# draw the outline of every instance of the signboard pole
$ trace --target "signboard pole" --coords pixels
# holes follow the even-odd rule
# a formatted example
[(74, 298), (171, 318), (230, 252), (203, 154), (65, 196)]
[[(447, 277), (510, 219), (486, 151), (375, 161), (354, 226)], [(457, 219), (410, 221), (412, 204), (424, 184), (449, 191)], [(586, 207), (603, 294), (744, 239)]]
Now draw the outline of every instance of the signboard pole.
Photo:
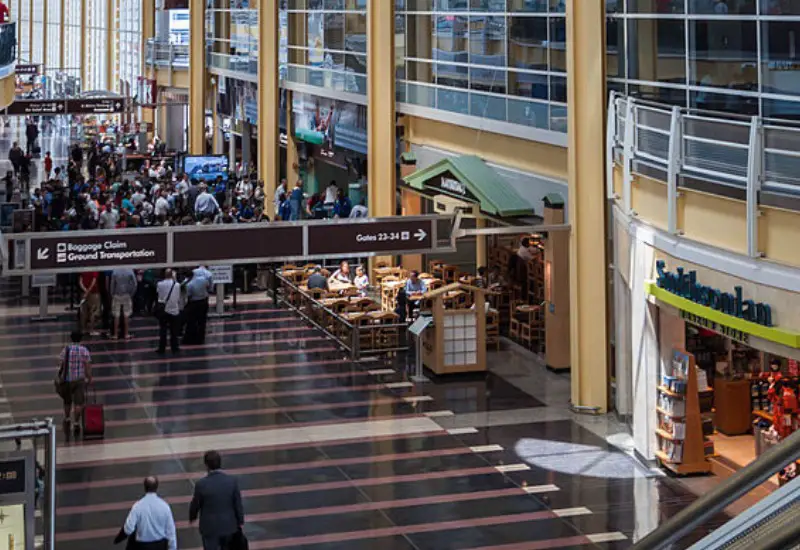
[(52, 315), (48, 315), (49, 286), (39, 286), (39, 315), (30, 319), (33, 322), (37, 322), (48, 321), (57, 319), (57, 317)]
[(46, 460), (48, 466), (45, 473), (45, 486), (47, 490), (47, 494), (45, 500), (45, 515), (46, 523), (44, 531), (44, 548), (47, 550), (55, 550), (56, 514), (56, 433), (55, 429), (52, 425), (52, 420), (47, 420), (50, 427), (45, 446)]
[(30, 296), (30, 289), (31, 277), (25, 274), (22, 278), (22, 289), (21, 294), (24, 299)]
[(230, 317), (234, 314), (230, 313), (225, 313), (224, 309), (225, 293), (225, 284), (217, 282), (215, 286), (216, 291), (215, 306), (215, 312), (209, 315), (214, 318), (221, 318)]

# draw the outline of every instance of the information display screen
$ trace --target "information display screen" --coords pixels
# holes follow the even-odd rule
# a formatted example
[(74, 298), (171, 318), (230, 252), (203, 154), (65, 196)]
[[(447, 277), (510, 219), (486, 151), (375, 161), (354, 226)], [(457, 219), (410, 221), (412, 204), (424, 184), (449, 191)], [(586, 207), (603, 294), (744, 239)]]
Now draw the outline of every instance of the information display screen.
[(25, 550), (26, 546), (25, 529), (25, 505), (22, 504), (0, 506), (0, 550)]
[(220, 175), (224, 181), (228, 181), (228, 160), (226, 156), (222, 155), (216, 155), (212, 156), (185, 156), (183, 170), (190, 178), (205, 181), (213, 181)]
[(25, 459), (21, 459), (8, 460), (0, 462), (0, 494), (24, 493), (26, 488), (25, 485)]

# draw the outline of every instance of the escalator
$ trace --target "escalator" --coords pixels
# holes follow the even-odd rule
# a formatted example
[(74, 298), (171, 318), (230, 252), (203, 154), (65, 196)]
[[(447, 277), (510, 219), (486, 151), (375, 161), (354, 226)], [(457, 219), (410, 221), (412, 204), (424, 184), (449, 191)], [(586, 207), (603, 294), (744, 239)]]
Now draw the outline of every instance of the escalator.
[[(800, 459), (800, 430), (788, 437), (722, 483), (676, 514), (642, 539), (633, 547), (637, 550), (651, 550), (684, 549), (688, 547), (680, 542), (695, 529), (764, 482), (787, 465)], [(800, 476), (769, 495), (688, 548), (690, 550), (800, 550)]]

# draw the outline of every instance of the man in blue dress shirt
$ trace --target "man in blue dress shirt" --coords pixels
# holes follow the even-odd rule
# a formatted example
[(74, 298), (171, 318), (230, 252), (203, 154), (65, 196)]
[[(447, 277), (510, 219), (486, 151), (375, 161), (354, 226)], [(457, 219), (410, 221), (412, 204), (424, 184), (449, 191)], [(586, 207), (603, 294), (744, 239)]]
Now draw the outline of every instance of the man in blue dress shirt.
[(133, 505), (123, 527), (114, 542), (116, 544), (132, 536), (135, 543), (133, 547), (142, 550), (177, 550), (177, 540), (174, 519), (170, 506), (157, 495), (158, 479), (154, 477), (147, 477), (144, 481), (145, 496)]
[(186, 284), (187, 302), (185, 310), (185, 320), (184, 345), (202, 345), (205, 341), (209, 304), (209, 293), (213, 285), (213, 278), (211, 273), (201, 265), (192, 272), (192, 279)]

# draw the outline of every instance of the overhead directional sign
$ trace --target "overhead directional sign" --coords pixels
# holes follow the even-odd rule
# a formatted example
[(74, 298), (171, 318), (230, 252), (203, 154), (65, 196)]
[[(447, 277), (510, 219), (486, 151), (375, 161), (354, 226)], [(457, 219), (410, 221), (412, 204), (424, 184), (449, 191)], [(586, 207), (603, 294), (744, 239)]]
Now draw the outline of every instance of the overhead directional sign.
[(226, 226), (231, 229), (210, 229), (203, 231), (179, 231), (174, 233), (173, 262), (178, 263), (192, 262), (201, 263), (208, 263), (232, 260), (236, 260), (240, 263), (267, 258), (298, 257), (303, 256), (303, 226), (259, 225), (248, 226)]
[(167, 235), (155, 233), (121, 232), (114, 234), (105, 234), (99, 231), (97, 235), (85, 236), (73, 236), (67, 231), (54, 237), (32, 238), (30, 245), (30, 266), (32, 271), (46, 270), (89, 269), (100, 269), (114, 266), (131, 265), (143, 267), (167, 263)]
[(7, 107), (6, 115), (48, 115), (71, 114), (111, 114), (124, 112), (127, 98), (118, 98), (98, 97), (91, 98), (48, 100), (16, 100)]
[(440, 245), (437, 241), (436, 227), (438, 222), (452, 217), (430, 216), (353, 220), (288, 222), (84, 231), (49, 233), (12, 233), (5, 236), (8, 252), (5, 273), (11, 275), (61, 273), (111, 269), (124, 266), (147, 268), (191, 266), (220, 264), (229, 265), (292, 261), (308, 258), (365, 256), (369, 255), (441, 252), (453, 251), (450, 244)]
[(308, 226), (308, 256), (316, 256), (367, 253), (388, 253), (417, 251), (432, 248), (435, 219), (430, 218), (394, 220), (390, 219), (312, 225)]

